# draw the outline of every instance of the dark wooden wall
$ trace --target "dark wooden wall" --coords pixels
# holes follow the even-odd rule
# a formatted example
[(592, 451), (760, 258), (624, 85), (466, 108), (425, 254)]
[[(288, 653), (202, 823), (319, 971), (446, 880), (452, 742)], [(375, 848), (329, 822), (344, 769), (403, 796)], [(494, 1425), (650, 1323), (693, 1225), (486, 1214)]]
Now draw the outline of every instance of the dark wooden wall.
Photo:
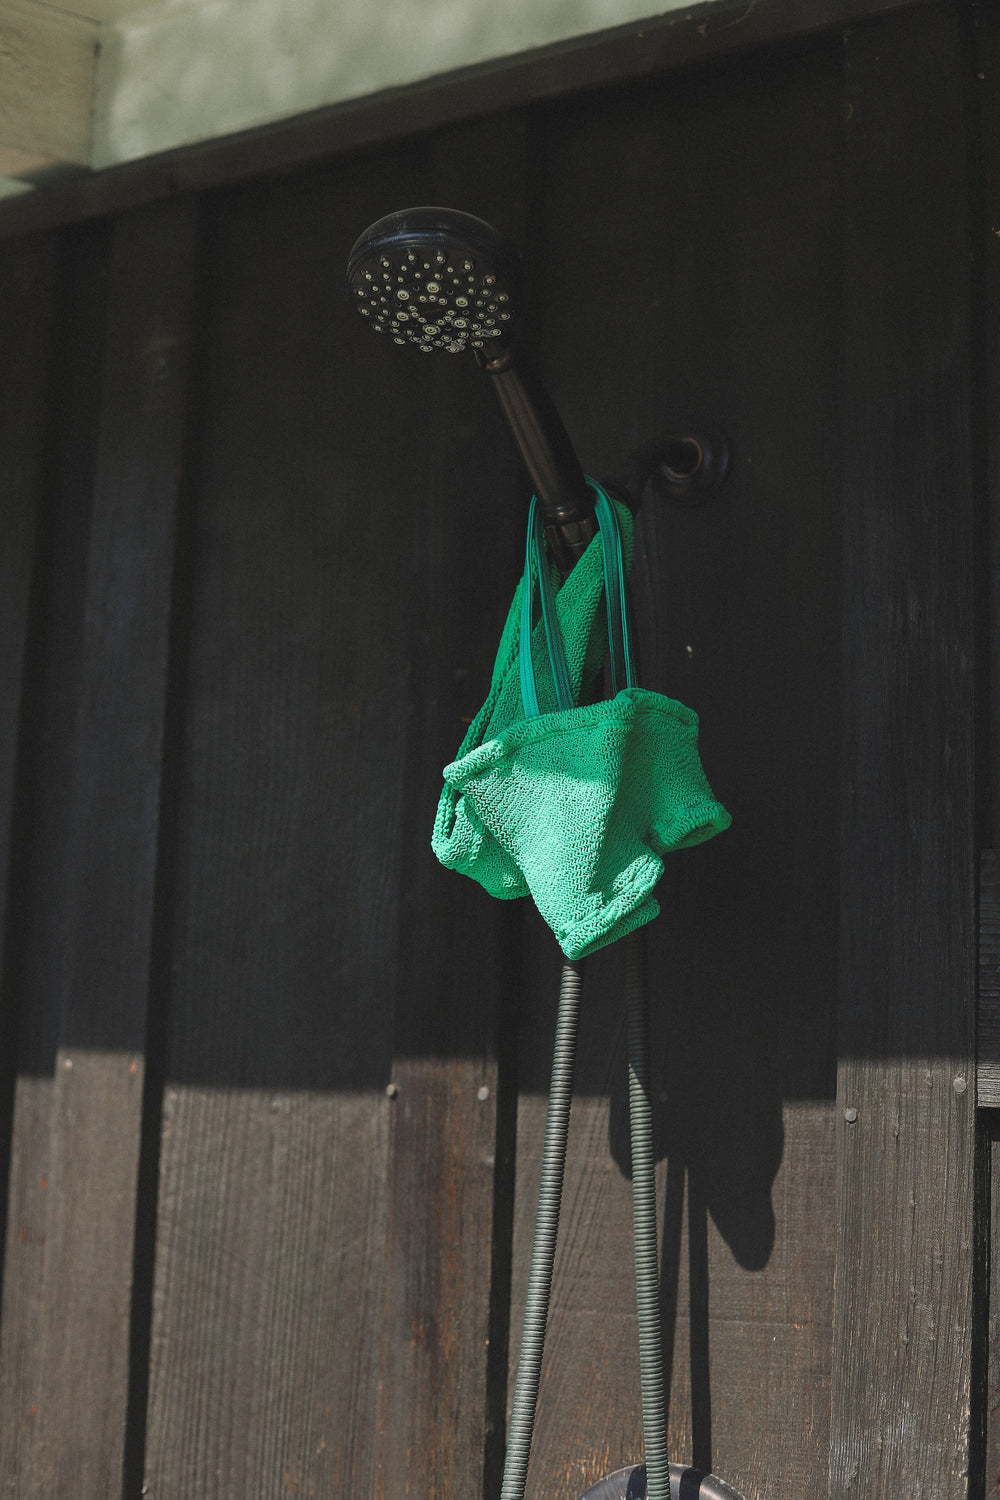
[[(414, 202), (447, 202), (491, 219), (524, 250), (531, 287), (526, 329), (588, 471), (630, 485), (641, 505), (634, 583), (643, 680), (700, 711), (705, 767), (735, 821), (723, 838), (670, 861), (650, 942), (672, 1456), (714, 1470), (754, 1500), (794, 1495), (959, 1500), (998, 1492), (986, 1465), (987, 1186), (977, 1167), (975, 1063), (976, 868), (990, 829), (986, 770), (989, 444), (983, 162), (990, 143), (970, 105), (976, 31), (963, 6), (928, 4), (797, 40), (500, 111), (202, 191), (163, 196), (72, 225), (0, 239), (0, 695), (0, 886), (2, 929), (0, 1494), (17, 1498), (496, 1496), (534, 1213), (560, 955), (532, 909), (498, 904), (433, 861), (428, 844), (441, 773), (484, 693), (518, 562), (527, 492), (486, 380), (470, 364), (380, 345), (353, 314), (342, 281), (349, 244), (378, 215)], [(554, 1300), (530, 1492), (573, 1500), (605, 1473), (641, 1458), (619, 953), (590, 963)], [(642, 491), (642, 449), (685, 429), (728, 439), (733, 471), (720, 491), (692, 509)]]

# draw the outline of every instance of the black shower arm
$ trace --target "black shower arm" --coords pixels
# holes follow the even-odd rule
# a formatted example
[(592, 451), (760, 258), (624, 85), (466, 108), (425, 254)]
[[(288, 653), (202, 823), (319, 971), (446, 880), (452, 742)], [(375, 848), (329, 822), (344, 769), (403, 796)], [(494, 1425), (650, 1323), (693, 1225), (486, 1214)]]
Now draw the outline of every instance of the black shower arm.
[(570, 571), (597, 531), (592, 495), (561, 417), (523, 352), (495, 344), (475, 351), (478, 364), (491, 376), (502, 410), (526, 466), (545, 519), (550, 545), (558, 567), (564, 573)]
[(460, 210), (421, 205), (384, 216), (364, 230), (348, 256), (347, 279), (358, 310), (378, 332), (390, 333), (396, 344), (415, 344), (426, 353), (440, 348), (455, 355), (472, 345), (478, 364), (490, 374), (513, 436), (531, 477), (547, 526), (553, 556), (561, 572), (569, 572), (597, 530), (590, 491), (560, 417), (525, 356), (515, 351), (512, 335), (518, 309), (521, 274), (516, 255), (490, 224)]

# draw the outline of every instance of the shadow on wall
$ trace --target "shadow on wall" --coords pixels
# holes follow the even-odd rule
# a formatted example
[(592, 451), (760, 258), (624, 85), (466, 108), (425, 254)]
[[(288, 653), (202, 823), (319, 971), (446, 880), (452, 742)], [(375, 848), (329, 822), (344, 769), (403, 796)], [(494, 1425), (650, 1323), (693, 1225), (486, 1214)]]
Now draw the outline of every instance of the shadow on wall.
[[(650, 953), (652, 1069), (657, 1160), (669, 1162), (666, 1203), (664, 1275), (675, 1278), (686, 1187), (693, 1279), (696, 1241), (704, 1241), (708, 1214), (740, 1266), (751, 1271), (765, 1268), (774, 1247), (776, 1222), (771, 1193), (782, 1162), (784, 1147), (782, 1082), (767, 1064), (767, 1014), (744, 1000), (744, 1015), (723, 1015), (710, 990), (687, 997), (679, 988), (672, 994), (666, 955), (672, 945), (670, 929), (662, 919), (646, 930)], [(623, 1064), (615, 1068), (610, 1091), (609, 1142), (613, 1158), (624, 1175), (631, 1176), (626, 1072)]]

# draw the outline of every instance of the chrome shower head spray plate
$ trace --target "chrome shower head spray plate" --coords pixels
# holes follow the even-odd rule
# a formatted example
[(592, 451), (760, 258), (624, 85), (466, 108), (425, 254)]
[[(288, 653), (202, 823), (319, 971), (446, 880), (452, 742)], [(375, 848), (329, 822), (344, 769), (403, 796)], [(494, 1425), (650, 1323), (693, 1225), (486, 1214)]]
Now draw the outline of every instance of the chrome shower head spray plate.
[(348, 264), (348, 281), (358, 311), (378, 333), (387, 334), (398, 344), (413, 343), (425, 353), (439, 349), (451, 353), (506, 344), (511, 336), (519, 275), (517, 261), (488, 223), (458, 211), (434, 208), (417, 208), (388, 215), (368, 228), (352, 248)]

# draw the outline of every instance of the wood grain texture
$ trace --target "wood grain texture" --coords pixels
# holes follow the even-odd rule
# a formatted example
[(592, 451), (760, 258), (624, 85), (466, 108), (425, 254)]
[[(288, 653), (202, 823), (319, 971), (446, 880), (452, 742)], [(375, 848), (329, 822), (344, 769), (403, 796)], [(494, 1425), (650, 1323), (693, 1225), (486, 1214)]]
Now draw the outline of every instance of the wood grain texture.
[[(0, 1494), (119, 1495), (190, 1497), (492, 1496), (499, 1487), (507, 1377), (512, 1383), (535, 1201), (559, 956), (528, 902), (504, 907), (433, 861), (427, 846), (441, 777), (482, 697), (519, 561), (526, 491), (487, 381), (470, 366), (378, 344), (352, 312), (342, 284), (347, 248), (368, 222), (408, 202), (450, 201), (493, 220), (528, 252), (529, 336), (590, 472), (641, 480), (641, 449), (679, 427), (728, 437), (734, 465), (722, 491), (690, 510), (643, 495), (633, 576), (643, 681), (699, 710), (705, 768), (736, 821), (722, 839), (669, 861), (650, 938), (671, 1456), (713, 1469), (753, 1500), (824, 1494), (962, 1499), (972, 1380), (974, 845), (965, 154), (952, 11), (925, 4), (849, 34), (850, 92), (844, 99), (842, 38), (831, 36), (570, 98), (583, 73), (552, 64), (538, 110), (483, 119), (291, 170), (278, 141), (264, 178), (248, 141), (233, 169), (245, 179), (202, 200), (169, 204), (66, 237), (41, 469), (37, 468), (41, 329), (32, 301), (0, 314), (34, 331), (17, 483), (45, 504), (14, 812), (4, 1001), (16, 1050), (0, 1360)], [(620, 970), (614, 949), (589, 964), (555, 1298), (529, 1484), (566, 1500), (641, 1453)], [(16, 680), (25, 581), (16, 558), (0, 639)]]
[(16, 766), (24, 686), (23, 676), (28, 638), (28, 613), (34, 560), (45, 414), (55, 296), (57, 252), (55, 237), (49, 235), (10, 243), (0, 255), (0, 275), (4, 288), (0, 336), (5, 347), (18, 350), (18, 360), (4, 363), (0, 377), (0, 418), (3, 424), (0, 442), (0, 528), (5, 541), (0, 553), (0, 719), (6, 727), (0, 742), (0, 910), (6, 911)]
[(186, 374), (194, 205), (180, 203), (141, 212), (117, 224), (110, 259), (111, 292), (94, 459), (92, 505), (80, 586), (82, 684), (74, 688), (70, 759), (66, 772), (62, 860), (68, 873), (39, 895), (57, 908), (42, 918), (56, 949), (47, 992), (39, 997), (43, 1020), (24, 1012), (22, 1067), (40, 1066), (48, 1047), (51, 1079), (40, 1253), (35, 1252), (28, 1306), (36, 1309), (33, 1388), (19, 1393), (12, 1412), (31, 1411), (30, 1431), (11, 1453), (8, 1483), (16, 1494), (61, 1493), (108, 1496), (121, 1489), (129, 1379), (130, 1320), (146, 1006), (148, 998), (174, 532)]
[(15, 235), (115, 212), (179, 192), (199, 192), (271, 171), (282, 173), (329, 155), (361, 151), (481, 116), (591, 89), (625, 84), (629, 81), (810, 33), (914, 4), (914, 0), (773, 0), (747, 7), (745, 0), (715, 0), (710, 22), (687, 8), (586, 38), (423, 81), (409, 87), (337, 105), (267, 127), (250, 130), (201, 146), (180, 148), (137, 163), (80, 176), (5, 200), (0, 209), (0, 235)]
[(92, 99), (97, 51), (97, 27), (89, 20), (57, 9), (20, 0), (5, 0), (0, 19), (0, 144), (72, 164), (89, 161)]
[(351, 227), (323, 180), (253, 189), (212, 206), (205, 227), (205, 341), (183, 590), (185, 642), (172, 727), (176, 764), (162, 913), (166, 937), (164, 1091), (145, 1478), (149, 1494), (337, 1494), (370, 1487), (374, 1357), (380, 1316), (390, 1060), (399, 801), (406, 726), (402, 627), (391, 612), (377, 637), (380, 591), (370, 586), (368, 495), (336, 457), (349, 437), (342, 407), (351, 379), (331, 337)]
[(962, 98), (962, 41), (953, 11), (943, 7), (912, 16), (907, 26), (876, 23), (847, 37), (847, 184), (845, 284), (845, 476), (844, 717), (838, 1109), (838, 1240), (831, 1496), (968, 1495), (975, 1205), (975, 903), (973, 521), (970, 457), (968, 188)]
[[(6, 730), (0, 739), (0, 911), (7, 913), (12, 851), (17, 760), (21, 744), (22, 706), (26, 691), (24, 678), (29, 634), (29, 610), (38, 524), (38, 501), (52, 329), (55, 313), (57, 255), (55, 237), (44, 236), (7, 245), (0, 257), (0, 278), (4, 287), (0, 334), (5, 347), (19, 350), (19, 360), (6, 362), (0, 376), (0, 529), (5, 541), (0, 553), (0, 716)], [(9, 1062), (12, 1048), (3, 1047)]]
[(987, 1224), (988, 1244), (983, 1247), (984, 1258), (989, 1267), (987, 1344), (980, 1410), (985, 1406), (984, 1434), (985, 1442), (983, 1495), (992, 1500), (1000, 1493), (1000, 1357), (1000, 1265), (994, 1248), (1000, 1240), (1000, 1115), (991, 1110), (980, 1117), (980, 1124), (985, 1140), (985, 1156), (989, 1174), (988, 1192), (990, 1211)]
[[(774, 1126), (749, 1122), (741, 1154), (727, 1147), (734, 1174), (726, 1203), (710, 1141), (725, 1118), (720, 1097), (684, 1088), (675, 1039), (661, 1021), (657, 1068), (661, 1084), (660, 1130), (681, 1105), (687, 1142), (661, 1140), (658, 1182), (671, 1459), (713, 1469), (747, 1495), (780, 1496), (782, 1487), (805, 1491), (826, 1474), (831, 1377), (833, 1102), (788, 1101), (780, 1118), (780, 1165), (760, 1188), (753, 1185)], [(623, 1169), (624, 1051), (615, 999), (620, 993), (610, 954), (602, 966), (591, 960), (580, 1063), (582, 1089), (575, 1100), (550, 1323), (530, 1472), (532, 1486), (571, 1496), (617, 1468), (642, 1459), (642, 1439), (631, 1245), (631, 1192)], [(544, 1098), (522, 1095), (518, 1120), (518, 1189), (512, 1303), (512, 1368), (516, 1363), (544, 1124)], [(741, 1173), (747, 1226), (762, 1215), (758, 1199), (765, 1190), (774, 1225), (774, 1243), (764, 1266), (739, 1264), (733, 1246), (746, 1258), (731, 1218)], [(540, 1022), (529, 1029), (530, 1047), (545, 1048), (546, 1029)], [(671, 1007), (662, 979), (652, 998), (661, 1009)], [(591, 1090), (603, 1074), (604, 1097)]]
[(168, 1087), (164, 1098), (161, 1189), (145, 1487), (147, 1495), (336, 1495), (356, 1493), (362, 1482), (370, 1408), (371, 1346), (378, 1337), (389, 1101), (382, 1090), (332, 1093)]
[[(408, 544), (422, 581), (417, 600), (420, 644), (411, 680), (427, 684), (426, 707), (412, 713), (402, 861), (408, 880), (399, 935), (398, 972), (415, 980), (396, 988), (393, 1018), (393, 1078), (400, 1091), (392, 1123), (375, 1496), (446, 1497), (494, 1492), (499, 1487), (497, 1430), (502, 1437), (508, 1288), (504, 1277), (514, 1172), (504, 1123), (513, 1109), (512, 1082), (501, 1060), (514, 1041), (516, 964), (508, 947), (517, 917), (453, 871), (440, 870), (426, 852), (444, 765), (454, 758), (478, 701), (458, 715), (449, 706), (455, 692), (483, 694), (513, 578), (528, 500), (492, 390), (468, 383), (445, 407), (432, 397), (434, 424), (427, 436), (447, 465), (457, 461), (464, 497), (453, 510), (443, 490)], [(523, 243), (525, 119), (503, 116), (441, 132), (429, 150), (426, 168), (432, 202), (478, 204), (475, 212)], [(410, 387), (396, 420), (423, 424), (429, 415), (422, 381)]]
[[(641, 1458), (642, 1436), (631, 1224), (631, 1188), (611, 1150), (612, 1107), (621, 1107), (626, 1085), (623, 978), (614, 950), (586, 961), (574, 1096), (545, 1352), (528, 1477), (529, 1493), (577, 1495), (605, 1474)], [(527, 932), (517, 1143), (517, 1186), (511, 1305), (511, 1395), (519, 1350), (545, 1126), (547, 1073), (551, 1060), (562, 958), (552, 936), (533, 913), (524, 913)]]
[(980, 1343), (978, 1364), (973, 1365), (973, 1424), (983, 1437), (983, 1495), (994, 1498), (1000, 1491), (1000, 1259), (1000, 1130), (1000, 973), (1000, 663), (1000, 593), (1000, 429), (997, 422), (1000, 393), (1000, 235), (1000, 188), (995, 165), (1000, 157), (1000, 18), (992, 5), (976, 2), (971, 9), (975, 77), (970, 100), (978, 171), (973, 202), (973, 276), (982, 402), (980, 435), (984, 445), (982, 472), (986, 499), (986, 551), (989, 561), (985, 598), (989, 614), (988, 649), (982, 678), (988, 681), (989, 733), (984, 755), (989, 774), (989, 831), (980, 860), (979, 915), (979, 977), (976, 1086), (977, 1104), (987, 1111), (979, 1115), (983, 1163), (989, 1178), (984, 1192), (990, 1207), (985, 1244), (980, 1248), (981, 1263), (988, 1268), (988, 1312), (985, 1348)]
[[(4, 361), (0, 370), (0, 524), (5, 542), (0, 554), (0, 720), (5, 728), (0, 740), (0, 909), (5, 917), (1, 945), (3, 988), (0, 1000), (0, 1246), (6, 1247), (8, 1220), (15, 1245), (29, 1238), (23, 1204), (17, 1201), (18, 1174), (11, 1160), (12, 1146), (20, 1136), (16, 1107), (18, 1018), (13, 971), (19, 941), (17, 899), (23, 874), (16, 803), (18, 761), (31, 730), (33, 715), (25, 680), (29, 667), (29, 617), (40, 504), (39, 495), (53, 324), (56, 320), (57, 246), (51, 237), (12, 243), (0, 257), (2, 341), (6, 348), (20, 350), (20, 359)], [(12, 1419), (10, 1426), (0, 1418), (0, 1454), (8, 1445), (12, 1426), (26, 1416), (20, 1373), (28, 1350), (24, 1342), (11, 1337), (5, 1321), (0, 1324), (0, 1409)], [(0, 1492), (4, 1492), (3, 1461), (0, 1457)], [(6, 1268), (6, 1256), (0, 1251), (0, 1264)]]
[(979, 955), (977, 1033), (976, 1101), (980, 1108), (1000, 1108), (1000, 856), (995, 849), (982, 851), (980, 867), (979, 906)]
[(989, 714), (988, 761), (990, 776), (990, 832), (985, 842), (995, 849), (1000, 848), (1000, 673), (1000, 651), (996, 646), (1000, 621), (1000, 369), (1000, 205), (1000, 182), (994, 165), (1000, 158), (1000, 20), (993, 5), (976, 0), (971, 7), (971, 47), (975, 62), (975, 76), (970, 101), (973, 147), (977, 168), (973, 206), (973, 273), (976, 302), (976, 345), (980, 360), (981, 401), (979, 434), (983, 443), (982, 472), (987, 508), (985, 544), (989, 560), (985, 597), (989, 613), (989, 650), (983, 674), (989, 685)]
[(46, 1328), (32, 1478), (53, 1490), (106, 1496), (122, 1484), (144, 1050), (149, 990), (176, 515), (182, 460), (196, 211), (192, 201), (180, 201), (124, 217), (115, 227), (111, 265), (111, 294), (83, 624), (85, 679), (76, 727), (67, 859), (74, 876), (62, 944), (65, 975), (53, 1107), (50, 1192), (42, 1296), (51, 1324)]
[[(471, 368), (378, 344), (354, 313), (342, 283), (348, 248), (367, 223), (408, 201), (460, 200), (491, 215), (517, 133), (490, 127), (290, 176), (220, 196), (206, 226), (206, 350), (189, 553), (186, 659), (178, 705), (175, 831), (169, 858), (166, 1084), (146, 1473), (149, 1494), (428, 1493), (481, 1488), (487, 1412), (497, 1100), (496, 1015), (504, 991), (503, 914), (470, 884), (437, 866), (428, 847), (441, 776), (484, 692), (505, 603), (482, 606), (482, 571), (517, 553), (509, 497), (515, 470), (487, 382)], [(245, 1289), (235, 1323), (234, 1276)]]
[(0, 1350), (0, 1472), (5, 1496), (24, 1492), (27, 1458), (40, 1386), (42, 1260), (45, 1242), (52, 1106), (62, 977), (61, 926), (70, 876), (64, 859), (71, 802), (73, 732), (81, 683), (80, 663), (87, 540), (93, 495), (109, 250), (107, 233), (90, 230), (60, 248), (43, 442), (45, 457), (38, 465), (34, 503), (38, 506), (40, 539), (33, 582), (33, 628), (30, 632), (12, 844), (14, 878), (9, 885), (4, 977), (7, 1041), (3, 1055), (14, 1079)]
[(486, 1384), (493, 1253), (493, 1210), (497, 1123), (496, 1068), (489, 1054), (480, 1062), (466, 1058), (401, 1060), (395, 1065), (392, 1149), (389, 1166), (385, 1296), (380, 1333), (380, 1367), (374, 1494), (379, 1497), (424, 1495), (440, 1500), (458, 1492), (482, 1493), (488, 1417)]
[[(735, 823), (718, 841), (671, 857), (658, 890), (662, 913), (649, 931), (655, 1078), (660, 1092), (659, 1185), (672, 1458), (710, 1468), (755, 1500), (824, 1492), (828, 1468), (834, 1205), (831, 1129), (836, 1010), (840, 514), (837, 431), (828, 418), (839, 388), (839, 242), (842, 106), (839, 42), (728, 61), (648, 90), (636, 86), (541, 114), (535, 262), (544, 268), (542, 360), (588, 472), (637, 483), (641, 450), (671, 434), (693, 430), (729, 439), (734, 465), (722, 489), (699, 507), (676, 507), (647, 491), (640, 512), (633, 579), (641, 683), (686, 702), (700, 714), (703, 764)], [(530, 1479), (538, 1493), (569, 1494), (641, 1455), (632, 1279), (620, 969), (613, 950), (587, 973), (567, 1216)], [(538, 1173), (543, 1091), (552, 1006), (558, 972), (526, 998), (518, 1140), (517, 1276), (521, 1276)]]

